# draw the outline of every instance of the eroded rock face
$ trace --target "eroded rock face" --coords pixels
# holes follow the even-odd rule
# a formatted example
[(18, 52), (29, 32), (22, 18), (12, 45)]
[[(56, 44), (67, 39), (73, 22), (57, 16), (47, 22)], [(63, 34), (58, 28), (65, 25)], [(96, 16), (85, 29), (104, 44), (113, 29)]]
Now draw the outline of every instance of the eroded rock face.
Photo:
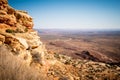
[(18, 29), (22, 32), (25, 32), (26, 27), (28, 29), (32, 29), (33, 25), (33, 22), (32, 17), (31, 17), (26, 13), (28, 12), (23, 11), (15, 10), (11, 7), (9, 6), (7, 0), (0, 0), (0, 24), (4, 24), (3, 23), (16, 29)]
[(24, 26), (28, 28), (29, 29), (31, 29), (33, 26), (32, 18), (28, 15), (27, 14), (26, 12), (22, 11), (16, 11), (15, 15), (16, 17), (16, 19), (19, 24)]
[(13, 8), (8, 5), (8, 1), (6, 0), (0, 0), (0, 45), (4, 45), (8, 47), (9, 47), (9, 48), (13, 54), (14, 55), (15, 55), (27, 61), (29, 66), (32, 63), (44, 64), (44, 54), (47, 52), (43, 44), (40, 40), (40, 38), (37, 33), (37, 32), (32, 29), (33, 25), (33, 22), (32, 17), (31, 17), (26, 13), (28, 12), (13, 9)]

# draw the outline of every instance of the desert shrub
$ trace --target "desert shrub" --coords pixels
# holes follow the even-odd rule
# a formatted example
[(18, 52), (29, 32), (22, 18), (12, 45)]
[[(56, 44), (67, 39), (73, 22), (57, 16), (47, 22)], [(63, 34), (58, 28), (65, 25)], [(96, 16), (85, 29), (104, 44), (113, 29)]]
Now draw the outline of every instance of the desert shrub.
[(6, 29), (6, 32), (9, 33), (14, 33), (15, 31), (11, 29)]
[[(23, 31), (17, 28), (16, 30), (8, 29), (6, 29), (6, 32), (9, 33), (23, 33)], [(24, 31), (27, 32), (27, 31), (28, 30)]]
[(40, 54), (38, 53), (34, 53), (36, 54), (32, 54), (33, 61), (37, 63), (40, 63), (41, 59), (40, 61)]
[(28, 32), (28, 28), (24, 28), (26, 29), (23, 31)]
[(33, 68), (28, 65), (27, 65), (25, 61), (20, 59), (16, 56), (12, 55), (10, 51), (4, 46), (0, 46), (0, 80), (45, 80), (43, 76), (42, 77), (42, 73), (39, 72)]

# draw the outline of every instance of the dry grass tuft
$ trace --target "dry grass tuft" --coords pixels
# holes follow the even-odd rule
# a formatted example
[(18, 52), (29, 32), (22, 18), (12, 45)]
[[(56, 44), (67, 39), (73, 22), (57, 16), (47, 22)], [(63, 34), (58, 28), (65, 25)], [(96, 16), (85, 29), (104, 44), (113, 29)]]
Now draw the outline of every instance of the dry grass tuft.
[(9, 50), (8, 51), (7, 47), (3, 46), (0, 46), (0, 80), (44, 80), (44, 78), (41, 74), (40, 76), (40, 73), (36, 70), (27, 65), (26, 64), (24, 60), (21, 60), (15, 56), (13, 56)]

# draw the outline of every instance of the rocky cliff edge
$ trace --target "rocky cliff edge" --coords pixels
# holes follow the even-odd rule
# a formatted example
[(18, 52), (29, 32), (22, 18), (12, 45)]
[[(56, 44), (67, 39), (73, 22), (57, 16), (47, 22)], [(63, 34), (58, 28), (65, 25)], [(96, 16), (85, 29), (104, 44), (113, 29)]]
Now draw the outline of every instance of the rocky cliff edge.
[(8, 46), (13, 54), (14, 55), (16, 55), (29, 62), (27, 63), (30, 64), (32, 62), (34, 62), (34, 59), (33, 59), (35, 55), (38, 55), (39, 56), (41, 60), (39, 60), (39, 63), (44, 64), (43, 62), (43, 58), (45, 52), (46, 54), (46, 49), (45, 49), (43, 44), (40, 40), (40, 38), (37, 34), (37, 32), (32, 29), (33, 27), (33, 22), (32, 17), (31, 17), (26, 13), (28, 12), (16, 10), (11, 7), (8, 5), (8, 1), (6, 0), (0, 0), (0, 45), (3, 45)]

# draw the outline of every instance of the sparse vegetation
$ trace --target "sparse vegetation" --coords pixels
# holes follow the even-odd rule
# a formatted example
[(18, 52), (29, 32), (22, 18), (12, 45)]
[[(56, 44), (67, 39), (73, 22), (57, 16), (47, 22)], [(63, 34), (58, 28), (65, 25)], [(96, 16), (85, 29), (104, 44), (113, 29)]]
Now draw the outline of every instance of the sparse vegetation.
[(28, 28), (24, 28), (26, 29), (23, 31), (28, 32)]
[(36, 53), (32, 55), (33, 61), (39, 63), (40, 61), (40, 54), (38, 53)]
[[(53, 29), (52, 31), (51, 29), (45, 30), (44, 28), (43, 30), (39, 30), (38, 32), (40, 32), (40, 36), (43, 42), (46, 43), (47, 49), (55, 52), (59, 54), (60, 53), (60, 54), (64, 54), (68, 56), (74, 57), (73, 58), (78, 58), (81, 59), (81, 58), (87, 59), (87, 60), (92, 60), (92, 61), (100, 61), (100, 62), (105, 62), (105, 63), (114, 63), (115, 62), (115, 64), (119, 65), (120, 61), (119, 57), (120, 57), (120, 54), (119, 53), (120, 53), (120, 49), (119, 46), (120, 46), (120, 37), (119, 36), (120, 36), (120, 31), (109, 31), (107, 32), (107, 31), (106, 32), (101, 31), (99, 32), (99, 31), (92, 31), (90, 32), (88, 31), (88, 32), (87, 31), (83, 32), (81, 30), (76, 32), (76, 31), (73, 30), (73, 31), (69, 31), (69, 30), (55, 30)], [(89, 54), (86, 54), (90, 56), (85, 56), (83, 51), (88, 51), (89, 52)], [(102, 58), (102, 56), (104, 57), (104, 56), (106, 56), (106, 58)], [(83, 53), (83, 55), (80, 54)], [(112, 61), (110, 61), (110, 58)], [(42, 31), (41, 33), (40, 31)], [(92, 57), (94, 57), (92, 58)], [(87, 52), (86, 52), (87, 53)], [(90, 54), (90, 55), (89, 54)]]
[(6, 32), (9, 33), (15, 33), (15, 31), (11, 29), (6, 29)]
[(24, 31), (21, 31), (21, 30), (17, 28), (16, 30), (10, 29), (6, 29), (6, 32), (9, 33), (19, 33), (28, 32), (28, 29), (26, 27)]
[(10, 54), (11, 52), (6, 49), (6, 47), (0, 46), (0, 80), (44, 80), (44, 78), (41, 73), (41, 76), (39, 72), (38, 74), (38, 71), (34, 69), (27, 65), (26, 66), (26, 62), (18, 58), (17, 57)]

